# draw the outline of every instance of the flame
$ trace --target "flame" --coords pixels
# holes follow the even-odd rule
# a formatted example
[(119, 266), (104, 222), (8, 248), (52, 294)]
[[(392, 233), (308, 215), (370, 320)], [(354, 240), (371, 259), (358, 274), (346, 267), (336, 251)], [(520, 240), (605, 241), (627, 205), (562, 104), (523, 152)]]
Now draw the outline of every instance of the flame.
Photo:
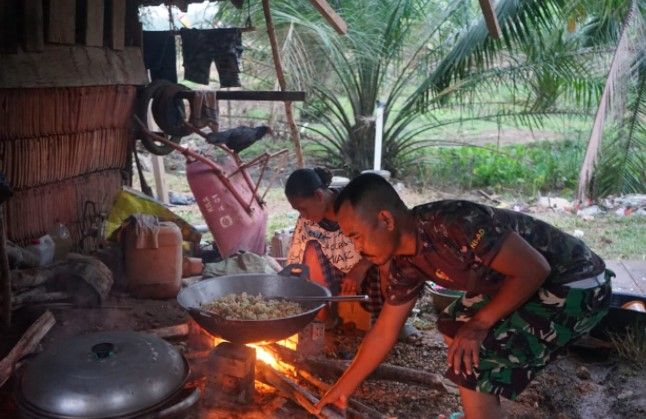
[[(291, 365), (284, 363), (275, 357), (272, 352), (264, 348), (263, 345), (253, 344), (247, 344), (246, 346), (256, 349), (256, 359), (260, 360), (270, 365), (271, 367), (280, 371), (289, 372), (295, 371)], [(281, 345), (293, 350), (296, 350), (298, 342), (298, 333), (281, 341), (275, 343)], [(225, 341), (219, 338), (213, 338), (213, 345), (214, 347)]]

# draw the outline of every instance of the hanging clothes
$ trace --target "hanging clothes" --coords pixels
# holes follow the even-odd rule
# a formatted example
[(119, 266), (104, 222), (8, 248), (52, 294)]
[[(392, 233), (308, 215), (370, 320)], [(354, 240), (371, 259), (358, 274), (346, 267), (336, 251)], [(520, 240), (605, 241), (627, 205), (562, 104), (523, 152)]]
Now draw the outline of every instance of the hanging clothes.
[(190, 29), (181, 29), (183, 63), (185, 70), (185, 79), (198, 83), (208, 85), (211, 63), (215, 61), (221, 87), (237, 87), (241, 86), (239, 78), (239, 61), (243, 51), (240, 28), (223, 28), (206, 30)]
[(175, 38), (173, 31), (143, 31), (143, 50), (145, 67), (150, 70), (151, 81), (162, 79), (177, 83), (176, 55)]

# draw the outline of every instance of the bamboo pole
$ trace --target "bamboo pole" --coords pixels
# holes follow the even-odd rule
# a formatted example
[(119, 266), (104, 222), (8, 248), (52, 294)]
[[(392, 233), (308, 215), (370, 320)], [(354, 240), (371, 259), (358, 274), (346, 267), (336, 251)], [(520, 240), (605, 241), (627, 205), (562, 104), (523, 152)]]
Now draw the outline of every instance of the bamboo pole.
[[(280, 88), (283, 91), (287, 90), (286, 81), (284, 75), (282, 64), (271, 15), (269, 0), (262, 0), (264, 16), (271, 47), (277, 77)], [(298, 165), (300, 168), (304, 168), (304, 159), (300, 139), (300, 134), (295, 122), (292, 107), (292, 102), (288, 101), (284, 101), (286, 117), (288, 123), (291, 137), (294, 147)]]

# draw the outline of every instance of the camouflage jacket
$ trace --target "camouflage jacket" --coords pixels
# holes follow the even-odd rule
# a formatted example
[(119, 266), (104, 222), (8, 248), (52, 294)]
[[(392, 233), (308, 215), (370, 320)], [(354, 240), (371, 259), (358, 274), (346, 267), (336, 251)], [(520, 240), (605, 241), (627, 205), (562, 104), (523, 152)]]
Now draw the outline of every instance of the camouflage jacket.
[(588, 248), (582, 241), (542, 221), (521, 213), (503, 209), (499, 209), (467, 201), (446, 200), (420, 205), (412, 209), (417, 221), (418, 232), (417, 253), (411, 256), (400, 256), (393, 258), (387, 292), (387, 301), (392, 304), (402, 304), (417, 296), (423, 289), (425, 281), (429, 280), (447, 288), (487, 294), (497, 290), (504, 276), (491, 268), (490, 264), (500, 249), (508, 234), (515, 231), (545, 257), (551, 267), (551, 272), (544, 285), (567, 283), (596, 275), (604, 271), (605, 265), (602, 259)]

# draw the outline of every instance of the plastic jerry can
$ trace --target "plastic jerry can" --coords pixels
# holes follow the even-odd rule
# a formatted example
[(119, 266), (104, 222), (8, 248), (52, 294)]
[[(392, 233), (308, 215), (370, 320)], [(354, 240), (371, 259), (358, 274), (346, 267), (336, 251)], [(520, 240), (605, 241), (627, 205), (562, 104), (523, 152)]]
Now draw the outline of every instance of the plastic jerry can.
[(32, 241), (30, 245), (26, 247), (26, 250), (35, 255), (38, 261), (39, 266), (44, 266), (48, 265), (53, 262), (55, 253), (55, 242), (49, 234), (45, 235)]
[(157, 240), (158, 248), (136, 248), (137, 238), (136, 229), (130, 228), (125, 232), (124, 251), (125, 271), (128, 291), (134, 296), (140, 298), (163, 299), (176, 297), (181, 287), (182, 267), (182, 237), (180, 228), (172, 222), (160, 222)]

